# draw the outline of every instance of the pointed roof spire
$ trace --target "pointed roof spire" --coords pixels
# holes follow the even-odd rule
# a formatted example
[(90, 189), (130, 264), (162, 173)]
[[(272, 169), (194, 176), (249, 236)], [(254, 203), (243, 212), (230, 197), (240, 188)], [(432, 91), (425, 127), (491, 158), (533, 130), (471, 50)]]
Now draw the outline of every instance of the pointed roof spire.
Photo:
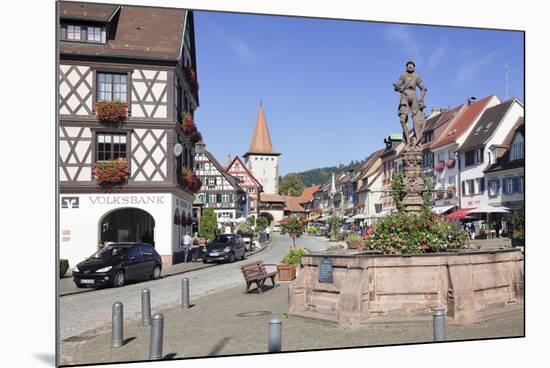
[(255, 128), (253, 134), (251, 143), (248, 152), (244, 155), (255, 154), (265, 154), (280, 155), (273, 148), (262, 104), (261, 100), (259, 108)]

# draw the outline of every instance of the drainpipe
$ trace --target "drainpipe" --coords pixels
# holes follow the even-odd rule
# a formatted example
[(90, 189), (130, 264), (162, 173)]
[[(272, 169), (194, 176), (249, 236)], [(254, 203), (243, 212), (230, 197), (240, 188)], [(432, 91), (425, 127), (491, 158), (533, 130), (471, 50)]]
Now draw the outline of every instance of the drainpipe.
[(458, 151), (455, 151), (455, 155), (457, 163), (458, 173), (457, 177), (458, 176), (457, 180), (458, 180), (457, 184), (458, 202), (458, 208), (461, 209), (462, 186), (461, 177), (460, 159), (460, 155)]

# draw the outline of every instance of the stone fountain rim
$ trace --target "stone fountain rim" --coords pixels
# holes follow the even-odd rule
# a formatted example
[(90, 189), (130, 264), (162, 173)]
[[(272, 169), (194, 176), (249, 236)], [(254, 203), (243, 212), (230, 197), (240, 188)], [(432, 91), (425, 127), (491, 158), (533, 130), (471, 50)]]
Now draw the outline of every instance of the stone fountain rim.
[(521, 249), (511, 248), (505, 248), (503, 249), (495, 249), (485, 250), (469, 249), (453, 251), (429, 253), (394, 254), (383, 254), (371, 253), (367, 251), (350, 254), (342, 254), (330, 252), (323, 253), (319, 252), (309, 253), (302, 257), (324, 258), (326, 257), (337, 258), (400, 258), (423, 257), (457, 256), (472, 255), (490, 254), (514, 252), (521, 252)]

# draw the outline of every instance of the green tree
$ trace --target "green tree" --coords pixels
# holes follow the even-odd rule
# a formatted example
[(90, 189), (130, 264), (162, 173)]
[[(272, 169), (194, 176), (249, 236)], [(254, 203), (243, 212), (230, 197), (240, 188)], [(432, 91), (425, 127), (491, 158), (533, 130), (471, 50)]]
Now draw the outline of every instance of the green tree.
[(262, 232), (266, 229), (268, 225), (268, 221), (266, 217), (262, 216), (259, 216), (256, 220), (256, 232), (258, 233)]
[(304, 227), (307, 222), (305, 219), (295, 216), (291, 216), (293, 217), (288, 217), (283, 219), (280, 223), (281, 229), (281, 234), (288, 234), (292, 238), (293, 244), (293, 248), (296, 248), (295, 239), (299, 237), (303, 234)]
[(304, 188), (304, 184), (301, 181), (297, 174), (291, 173), (286, 175), (280, 180), (279, 187), (279, 194), (297, 196), (301, 195)]
[(331, 240), (337, 240), (339, 236), (340, 230), (340, 226), (338, 218), (333, 214), (330, 219), (331, 236)]
[(216, 234), (217, 227), (217, 223), (215, 213), (212, 208), (206, 208), (203, 212), (200, 220), (199, 227), (199, 233), (201, 237), (208, 239), (213, 239)]
[(391, 184), (392, 195), (397, 211), (400, 212), (404, 211), (403, 199), (405, 194), (404, 191), (404, 176), (402, 172), (400, 172), (395, 174)]

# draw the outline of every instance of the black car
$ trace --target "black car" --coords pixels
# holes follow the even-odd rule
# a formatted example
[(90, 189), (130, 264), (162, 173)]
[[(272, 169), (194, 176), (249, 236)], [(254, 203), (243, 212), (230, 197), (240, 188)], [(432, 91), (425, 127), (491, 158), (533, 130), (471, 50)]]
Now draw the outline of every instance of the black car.
[(102, 248), (90, 257), (76, 265), (73, 270), (73, 279), (77, 287), (108, 285), (119, 287), (129, 280), (135, 280), (144, 278), (159, 279), (161, 274), (162, 264), (161, 257), (150, 244), (142, 243), (112, 243)]
[(233, 262), (237, 259), (245, 260), (246, 256), (246, 251), (245, 244), (240, 235), (234, 234), (219, 234), (202, 249), (202, 259), (205, 264), (210, 260), (215, 261), (224, 261)]

